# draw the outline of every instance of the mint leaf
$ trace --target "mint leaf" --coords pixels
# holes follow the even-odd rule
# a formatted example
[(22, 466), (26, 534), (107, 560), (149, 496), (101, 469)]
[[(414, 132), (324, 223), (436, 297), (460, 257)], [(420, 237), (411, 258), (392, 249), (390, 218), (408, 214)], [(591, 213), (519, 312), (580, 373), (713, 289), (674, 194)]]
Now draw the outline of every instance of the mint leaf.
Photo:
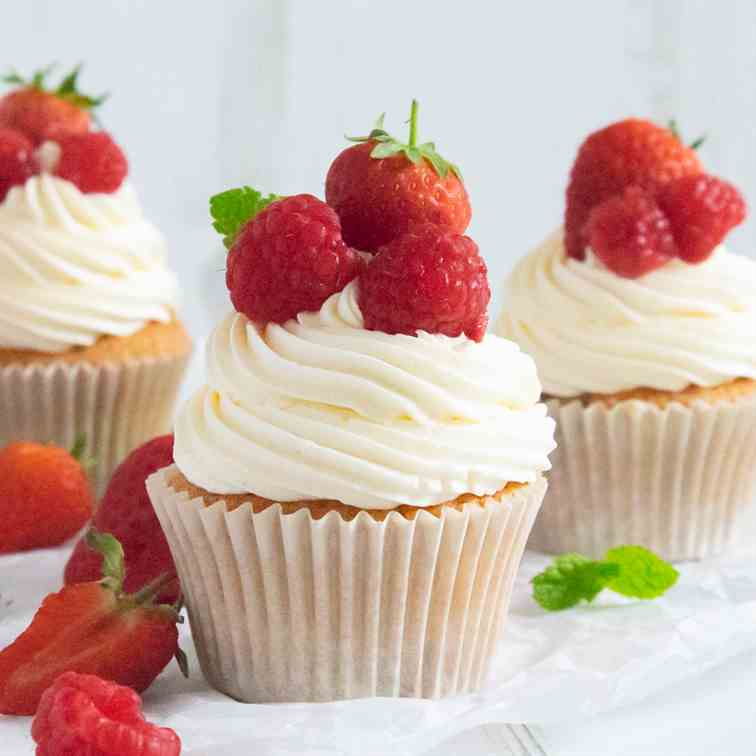
[(248, 186), (244, 186), (217, 194), (210, 198), (210, 215), (214, 219), (213, 228), (221, 234), (226, 248), (231, 247), (239, 231), (243, 225), (266, 207), (281, 198), (273, 193), (266, 196)]
[(582, 599), (591, 602), (619, 573), (619, 567), (611, 563), (590, 560), (580, 554), (568, 553), (556, 558), (553, 564), (533, 578), (533, 597), (545, 610), (556, 611), (576, 606)]
[(619, 574), (609, 582), (608, 587), (615, 592), (628, 597), (644, 599), (653, 599), (662, 595), (677, 582), (679, 575), (678, 571), (671, 565), (644, 547), (633, 545), (616, 547), (607, 552), (604, 561), (618, 566)]

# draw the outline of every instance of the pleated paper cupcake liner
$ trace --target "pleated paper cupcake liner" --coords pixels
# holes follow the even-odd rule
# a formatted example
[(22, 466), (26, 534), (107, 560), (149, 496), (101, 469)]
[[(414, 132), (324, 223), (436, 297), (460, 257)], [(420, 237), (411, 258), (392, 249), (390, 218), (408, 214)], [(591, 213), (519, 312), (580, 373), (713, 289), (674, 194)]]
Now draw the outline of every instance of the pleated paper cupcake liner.
[(700, 401), (688, 406), (672, 402), (662, 409), (651, 403), (631, 399), (609, 408), (599, 402), (584, 406), (578, 401), (549, 401), (550, 414), (557, 420), (557, 450), (553, 453), (548, 492), (528, 544), (530, 548), (550, 553), (575, 551), (599, 558), (611, 547), (621, 544), (641, 544), (669, 560), (702, 559), (725, 551), (749, 507), (756, 501), (756, 397), (746, 397), (733, 402), (707, 403)]
[(153, 437), (170, 431), (175, 403), (189, 355), (137, 359), (116, 363), (55, 363), (23, 366), (11, 365), (0, 368), (0, 445), (14, 440), (47, 441), (70, 449), (78, 434), (85, 434), (87, 443), (86, 453), (95, 458), (90, 474), (98, 496), (102, 494), (113, 470), (132, 449)]
[(203, 672), (211, 685), (236, 699), (248, 702), (320, 701), (373, 696), (437, 697), (479, 689), (507, 613), (514, 579), (534, 519), (546, 489), (545, 478), (501, 496), (468, 503), (460, 510), (445, 506), (440, 517), (421, 511), (411, 520), (394, 511), (380, 522), (364, 512), (349, 522), (333, 511), (316, 521), (307, 509), (284, 515), (277, 504), (255, 514), (248, 504), (229, 511), (222, 500), (206, 508), (202, 500), (174, 490), (169, 483), (177, 468), (171, 466), (152, 475), (147, 487), (173, 554), (185, 594), (192, 631)]

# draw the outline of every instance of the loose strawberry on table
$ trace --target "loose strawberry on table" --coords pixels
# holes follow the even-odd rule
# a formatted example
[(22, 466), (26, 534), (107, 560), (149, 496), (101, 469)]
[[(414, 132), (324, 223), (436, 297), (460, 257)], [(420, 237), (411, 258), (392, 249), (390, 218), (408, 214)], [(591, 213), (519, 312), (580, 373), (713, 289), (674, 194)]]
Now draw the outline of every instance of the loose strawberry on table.
[(92, 515), (94, 504), (94, 494), (76, 449), (72, 452), (53, 445), (19, 441), (10, 444), (0, 451), (0, 554), (58, 545), (77, 533)]
[(34, 73), (31, 79), (27, 80), (14, 71), (1, 80), (17, 88), (0, 99), (0, 128), (11, 128), (22, 132), (37, 145), (49, 138), (67, 133), (87, 133), (91, 127), (91, 111), (105, 101), (105, 96), (93, 97), (81, 93), (78, 88), (79, 65), (66, 75), (58, 86), (52, 89), (47, 89), (47, 79), (54, 67), (50, 66)]
[(58, 677), (43, 694), (32, 724), (32, 736), (37, 745), (36, 756), (179, 756), (181, 749), (180, 739), (172, 729), (159, 727), (143, 719), (140, 697), (131, 689), (96, 676), (67, 672)]
[(70, 671), (96, 675), (130, 687), (139, 692), (146, 689), (174, 656), (179, 656), (177, 628), (178, 614), (176, 606), (155, 603), (163, 581), (133, 594), (123, 592), (124, 571), (123, 552), (118, 541), (111, 536), (90, 531), (89, 543), (103, 554), (103, 580), (67, 586), (57, 593), (47, 596), (27, 629), (10, 645), (0, 653), (0, 714), (30, 715), (36, 711), (42, 694), (61, 673)]
[[(173, 464), (173, 434), (168, 434), (151, 440), (131, 452), (114, 472), (92, 522), (96, 530), (109, 533), (119, 540), (124, 550), (126, 571), (123, 588), (127, 592), (136, 592), (163, 574), (175, 572), (175, 566), (165, 537), (146, 490), (145, 481), (153, 472)], [(103, 554), (89, 547), (86, 537), (82, 537), (74, 549), (65, 568), (64, 579), (66, 584), (78, 583), (98, 580), (102, 573)], [(175, 603), (179, 596), (179, 585), (177, 580), (165, 585), (158, 598), (165, 603)]]
[(375, 252), (381, 246), (395, 239), (416, 224), (429, 222), (453, 232), (463, 233), (471, 220), (471, 209), (468, 195), (456, 166), (442, 158), (432, 142), (417, 144), (417, 101), (412, 101), (409, 141), (403, 143), (389, 135), (383, 128), (383, 116), (368, 136), (353, 138), (358, 144), (344, 150), (332, 163), (326, 179), (326, 200), (337, 212), (341, 220), (344, 240), (348, 245), (367, 252)]

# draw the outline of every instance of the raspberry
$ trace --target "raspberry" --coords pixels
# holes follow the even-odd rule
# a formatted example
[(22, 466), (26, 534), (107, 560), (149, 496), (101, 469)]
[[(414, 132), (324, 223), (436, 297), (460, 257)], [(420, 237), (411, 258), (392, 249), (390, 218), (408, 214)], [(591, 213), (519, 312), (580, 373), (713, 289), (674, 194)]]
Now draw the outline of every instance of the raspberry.
[(253, 321), (283, 323), (306, 311), (318, 311), (328, 297), (339, 291), (360, 272), (365, 265), (359, 253), (345, 244), (342, 238), (340, 221), (334, 210), (311, 194), (301, 194), (276, 201), (260, 212), (244, 225), (228, 255), (226, 281), (234, 307)]
[(721, 243), (729, 231), (743, 221), (747, 211), (745, 202), (739, 191), (732, 185), (711, 175), (702, 174), (682, 177), (665, 185), (660, 191), (658, 201), (671, 223), (679, 255), (687, 263), (698, 263), (708, 258), (716, 247)]
[(59, 676), (43, 694), (32, 724), (32, 736), (37, 745), (36, 756), (59, 756), (80, 754), (88, 756), (179, 756), (181, 749), (181, 741), (173, 730), (156, 726), (146, 721), (142, 714), (140, 697), (132, 690), (92, 675), (68, 672)]
[(623, 193), (606, 200), (591, 211), (586, 228), (590, 247), (609, 269), (623, 277), (636, 278), (659, 267), (676, 255), (675, 243), (670, 222), (656, 202), (652, 194), (637, 186), (630, 186)]
[(33, 145), (30, 139), (17, 130), (8, 128), (0, 128), (0, 203), (4, 200), (8, 192), (13, 186), (24, 184), (28, 178), (39, 170), (33, 152)]
[(464, 334), (474, 341), (482, 341), (487, 324), (486, 312), (490, 297), (486, 266), (474, 241), (468, 237), (424, 223), (381, 248), (360, 278), (359, 300), (367, 329), (396, 334), (416, 335), (418, 331), (456, 336)]
[(567, 193), (565, 220), (565, 242), (568, 255), (583, 260), (587, 239), (585, 226), (591, 209), (632, 185), (655, 192), (662, 185), (679, 177), (701, 173), (703, 169), (694, 150), (684, 145), (672, 131), (641, 119), (627, 119), (613, 124), (590, 135), (581, 146), (571, 172)]
[(55, 171), (56, 175), (73, 183), (84, 193), (112, 193), (118, 189), (128, 174), (128, 165), (126, 157), (120, 148), (106, 132), (92, 132), (79, 134), (60, 134), (55, 137), (61, 149), (61, 155)]

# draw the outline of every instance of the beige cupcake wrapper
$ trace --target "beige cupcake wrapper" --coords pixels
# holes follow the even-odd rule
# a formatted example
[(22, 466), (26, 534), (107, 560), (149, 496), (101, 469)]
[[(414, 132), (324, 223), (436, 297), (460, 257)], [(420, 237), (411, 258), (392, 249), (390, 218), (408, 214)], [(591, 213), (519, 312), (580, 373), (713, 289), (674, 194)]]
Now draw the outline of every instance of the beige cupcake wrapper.
[(70, 448), (79, 433), (87, 435), (87, 453), (96, 459), (90, 473), (98, 495), (102, 494), (113, 470), (132, 449), (150, 438), (170, 431), (175, 403), (189, 357), (188, 353), (177, 357), (152, 357), (116, 363), (55, 363), (35, 365), (11, 365), (0, 368), (0, 445), (15, 440), (50, 442)]
[(445, 507), (440, 518), (421, 511), (412, 521), (394, 512), (380, 523), (365, 512), (348, 522), (335, 511), (316, 521), (306, 509), (284, 516), (278, 504), (256, 514), (246, 505), (229, 512), (223, 500), (205, 508), (202, 500), (174, 490), (168, 483), (174, 467), (155, 472), (146, 485), (173, 553), (186, 598), (193, 635), (204, 674), (213, 686), (236, 699), (248, 702), (318, 701), (374, 696), (435, 697), (479, 689), (501, 630), (525, 543), (547, 485), (542, 478), (503, 497), (466, 505), (461, 511)]
[(557, 450), (553, 453), (548, 493), (528, 544), (530, 548), (551, 553), (575, 551), (599, 558), (611, 547), (621, 544), (642, 544), (670, 560), (700, 559), (722, 552), (735, 535), (740, 521), (756, 498), (756, 397), (748, 397), (732, 402), (707, 403), (700, 401), (688, 406), (673, 402), (662, 409), (651, 403), (631, 399), (609, 408), (598, 402), (584, 407), (579, 401), (563, 402), (551, 399), (548, 409), (557, 422)]

